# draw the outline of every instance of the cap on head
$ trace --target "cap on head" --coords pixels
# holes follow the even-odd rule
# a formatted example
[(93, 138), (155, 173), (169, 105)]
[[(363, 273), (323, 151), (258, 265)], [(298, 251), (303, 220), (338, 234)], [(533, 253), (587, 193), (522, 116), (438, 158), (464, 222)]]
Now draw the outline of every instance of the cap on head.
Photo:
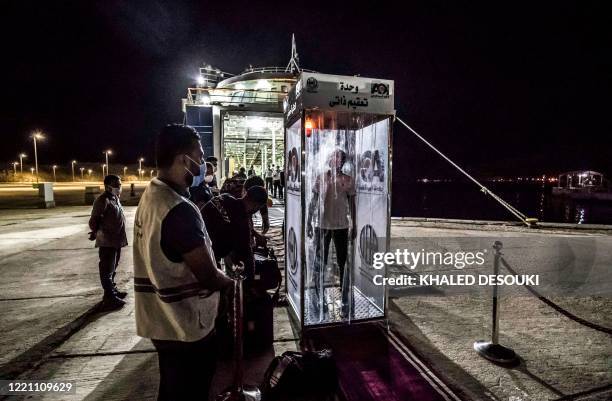
[(262, 178), (258, 176), (250, 176), (244, 183), (244, 188), (246, 192), (249, 188), (256, 186), (259, 186), (264, 187), (265, 184), (263, 178)]
[(262, 205), (266, 204), (268, 197), (267, 192), (265, 188), (261, 186), (251, 186), (246, 192), (244, 198), (255, 203), (255, 204)]

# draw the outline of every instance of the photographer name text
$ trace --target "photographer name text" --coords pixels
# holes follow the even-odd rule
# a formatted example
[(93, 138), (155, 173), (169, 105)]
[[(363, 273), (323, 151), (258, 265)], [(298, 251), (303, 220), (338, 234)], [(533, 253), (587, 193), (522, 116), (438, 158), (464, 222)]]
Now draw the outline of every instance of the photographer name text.
[(375, 275), (373, 278), (373, 284), (381, 286), (471, 286), (475, 285), (484, 286), (502, 285), (507, 286), (523, 285), (536, 286), (540, 285), (540, 279), (539, 275), (485, 275), (481, 274), (477, 275), (469, 274), (441, 274), (439, 275), (427, 274), (417, 276), (411, 275), (401, 275), (394, 277), (385, 277), (382, 275)]

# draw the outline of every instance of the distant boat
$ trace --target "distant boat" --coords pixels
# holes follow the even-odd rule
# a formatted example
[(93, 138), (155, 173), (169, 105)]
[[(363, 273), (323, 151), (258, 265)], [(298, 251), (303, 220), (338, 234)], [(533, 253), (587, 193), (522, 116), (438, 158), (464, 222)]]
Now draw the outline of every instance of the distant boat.
[(558, 185), (552, 188), (552, 194), (558, 196), (584, 200), (608, 200), (612, 201), (612, 189), (610, 188), (609, 181), (604, 178), (603, 174), (595, 171), (587, 170), (582, 171), (572, 171), (561, 174), (558, 178)]

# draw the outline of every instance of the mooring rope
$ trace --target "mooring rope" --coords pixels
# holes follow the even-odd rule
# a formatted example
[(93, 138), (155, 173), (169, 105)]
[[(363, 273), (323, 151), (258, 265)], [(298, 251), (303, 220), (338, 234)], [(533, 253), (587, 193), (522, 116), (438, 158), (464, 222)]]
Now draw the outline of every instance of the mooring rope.
[(508, 210), (516, 217), (527, 226), (531, 227), (531, 225), (528, 221), (526, 215), (505, 201), (477, 180), (444, 154), (428, 141), (398, 117), (395, 119), (407, 128), (407, 129), (448, 162), (473, 182), (480, 187), (480, 190), (484, 193), (490, 196), (497, 201)]
[[(566, 310), (541, 294), (531, 286), (526, 284), (522, 284), (531, 294), (535, 296), (544, 303), (552, 308), (561, 314), (574, 321), (580, 324), (590, 328), (607, 334), (612, 335), (612, 329), (591, 322), (577, 316)], [(507, 263), (503, 257), (500, 257), (502, 264), (508, 271), (514, 275), (518, 275), (518, 273)]]

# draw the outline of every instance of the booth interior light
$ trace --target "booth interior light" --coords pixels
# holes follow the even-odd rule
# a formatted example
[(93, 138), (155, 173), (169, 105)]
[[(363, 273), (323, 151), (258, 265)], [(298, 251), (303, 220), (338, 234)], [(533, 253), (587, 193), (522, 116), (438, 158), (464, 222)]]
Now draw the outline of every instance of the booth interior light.
[(305, 132), (307, 137), (310, 137), (312, 133), (313, 126), (313, 122), (311, 118), (307, 117), (305, 123)]

